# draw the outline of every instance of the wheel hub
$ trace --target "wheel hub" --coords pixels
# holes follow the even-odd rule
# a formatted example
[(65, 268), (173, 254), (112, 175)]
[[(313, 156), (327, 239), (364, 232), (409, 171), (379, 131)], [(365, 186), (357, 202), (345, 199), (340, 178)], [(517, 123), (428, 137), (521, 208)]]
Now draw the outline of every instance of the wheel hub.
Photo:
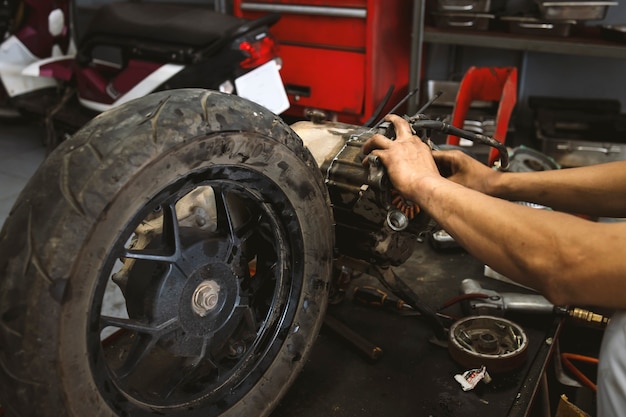
[(215, 260), (202, 266), (181, 284), (176, 278), (172, 280), (172, 299), (157, 303), (157, 308), (165, 314), (173, 314), (172, 301), (178, 306), (176, 312), (182, 328), (189, 335), (197, 338), (218, 337), (222, 329), (228, 334), (229, 322), (238, 320), (239, 316), (237, 311), (242, 302), (240, 291), (240, 277), (236, 275), (228, 263)]
[(203, 317), (216, 307), (219, 301), (219, 297), (220, 287), (218, 283), (213, 280), (205, 280), (198, 285), (193, 294), (191, 303), (192, 309), (198, 316)]
[(201, 240), (192, 233), (182, 237), (182, 254), (170, 268), (163, 269), (155, 263), (138, 261), (130, 272), (127, 289), (127, 304), (132, 317), (149, 317), (154, 323), (165, 323), (174, 320), (178, 322), (177, 330), (161, 338), (159, 343), (173, 353), (183, 356), (198, 356), (209, 341), (212, 346), (220, 346), (230, 338), (241, 319), (242, 303), (247, 302), (242, 297), (240, 285), (242, 269), (238, 266), (242, 260), (237, 256), (227, 258), (228, 244), (218, 237), (208, 238), (205, 234)]

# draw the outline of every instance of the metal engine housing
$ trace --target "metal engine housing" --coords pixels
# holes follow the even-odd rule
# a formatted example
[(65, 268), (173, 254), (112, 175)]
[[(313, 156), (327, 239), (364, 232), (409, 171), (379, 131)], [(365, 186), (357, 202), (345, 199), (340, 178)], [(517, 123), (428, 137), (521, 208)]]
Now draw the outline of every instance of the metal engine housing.
[(291, 127), (301, 138), (314, 157), (323, 175), (328, 188), (335, 219), (336, 246), (339, 254), (363, 260), (376, 265), (389, 265), (396, 266), (405, 262), (413, 252), (419, 234), (427, 229), (430, 223), (430, 217), (422, 211), (413, 216), (407, 216), (392, 203), (393, 191), (383, 166), (377, 163), (363, 164), (362, 144), (377, 131), (365, 127), (336, 122), (327, 122), (317, 123), (306, 121), (295, 122)]

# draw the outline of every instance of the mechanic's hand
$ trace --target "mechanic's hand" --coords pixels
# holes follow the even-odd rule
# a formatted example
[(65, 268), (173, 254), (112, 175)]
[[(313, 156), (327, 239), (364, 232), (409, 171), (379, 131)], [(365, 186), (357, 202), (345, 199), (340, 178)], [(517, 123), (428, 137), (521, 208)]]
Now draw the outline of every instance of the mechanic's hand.
[(502, 173), (490, 168), (484, 164), (463, 152), (459, 150), (447, 150), (445, 151), (433, 151), (433, 156), (442, 175), (452, 181), (464, 186), (486, 194), (492, 194), (493, 187), (492, 185)]
[(363, 151), (366, 156), (363, 162), (364, 166), (368, 164), (368, 155), (377, 156), (385, 166), (390, 180), (394, 188), (407, 199), (414, 202), (418, 202), (415, 197), (420, 195), (420, 186), (425, 178), (437, 177), (441, 178), (430, 148), (427, 144), (423, 143), (421, 139), (414, 134), (408, 122), (397, 115), (388, 115), (384, 119), (394, 124), (396, 139), (392, 140), (380, 134), (373, 135), (363, 146)]

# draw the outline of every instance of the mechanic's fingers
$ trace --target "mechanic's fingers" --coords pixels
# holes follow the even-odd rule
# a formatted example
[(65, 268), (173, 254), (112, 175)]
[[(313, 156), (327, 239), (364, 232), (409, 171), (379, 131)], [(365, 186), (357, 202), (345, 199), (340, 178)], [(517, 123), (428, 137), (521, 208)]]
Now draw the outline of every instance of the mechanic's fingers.
[(466, 155), (462, 152), (458, 150), (433, 150), (432, 153), (433, 157), (438, 164), (451, 165), (455, 165), (460, 163)]
[(438, 150), (432, 152), (433, 157), (442, 176), (447, 178), (453, 175), (459, 168), (461, 166), (462, 160), (465, 155), (464, 153), (458, 150)]
[(362, 161), (362, 165), (365, 167), (369, 167), (371, 161), (377, 161), (377, 163), (380, 163), (380, 157), (379, 152), (375, 149), (370, 152), (364, 152), (365, 157), (364, 157)]
[(395, 114), (389, 114), (385, 116), (385, 120), (394, 124), (395, 125), (403, 125), (403, 124), (408, 126), (408, 121), (403, 118)]
[(392, 123), (394, 127), (396, 134), (396, 138), (410, 137), (414, 136), (413, 130), (407, 120), (397, 115), (393, 114), (388, 114), (385, 118), (385, 120)]
[(391, 141), (383, 135), (379, 134), (375, 134), (363, 144), (362, 150), (365, 155), (370, 153), (376, 149), (386, 149), (390, 145)]

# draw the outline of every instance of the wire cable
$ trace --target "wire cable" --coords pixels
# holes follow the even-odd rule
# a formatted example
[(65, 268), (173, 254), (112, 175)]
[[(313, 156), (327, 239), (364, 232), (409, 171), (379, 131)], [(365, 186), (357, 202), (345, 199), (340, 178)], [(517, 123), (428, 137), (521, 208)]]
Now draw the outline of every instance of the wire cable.
[(562, 362), (583, 385), (591, 389), (595, 392), (597, 392), (597, 385), (581, 371), (572, 363), (573, 360), (597, 365), (599, 361), (597, 358), (582, 355), (571, 353), (562, 353), (561, 358)]

